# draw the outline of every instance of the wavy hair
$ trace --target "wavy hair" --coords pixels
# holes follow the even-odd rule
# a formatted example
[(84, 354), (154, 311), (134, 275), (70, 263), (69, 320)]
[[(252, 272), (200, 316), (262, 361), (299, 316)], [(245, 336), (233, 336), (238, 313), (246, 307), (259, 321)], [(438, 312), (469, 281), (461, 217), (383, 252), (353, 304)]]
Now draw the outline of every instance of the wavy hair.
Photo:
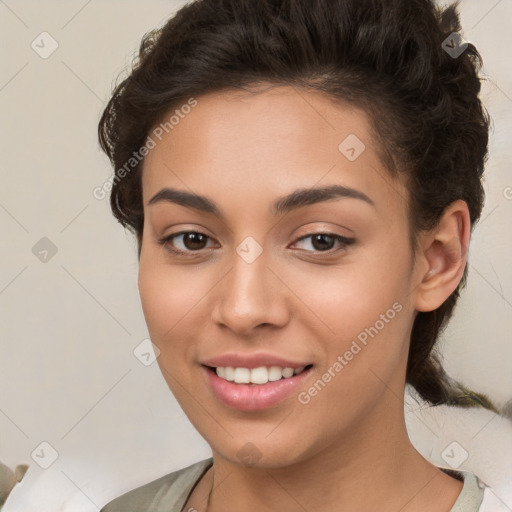
[[(410, 245), (414, 248), (419, 234), (436, 226), (448, 205), (459, 198), (467, 202), (472, 229), (480, 217), (484, 201), (482, 179), (487, 153), (490, 119), (479, 98), (481, 57), (471, 42), (459, 56), (445, 50), (454, 46), (453, 33), (461, 30), (457, 2), (443, 9), (430, 0), (197, 0), (185, 5), (161, 27), (145, 34), (128, 76), (117, 84), (99, 122), (98, 133), (101, 147), (111, 161), (116, 173), (110, 199), (113, 213), (120, 223), (136, 233), (140, 255), (144, 218), (141, 181), (142, 161), (129, 172), (120, 171), (136, 150), (144, 145), (151, 130), (174, 108), (187, 102), (188, 98), (228, 88), (246, 88), (261, 82), (310, 88), (363, 109), (370, 117), (383, 162), (391, 176), (403, 175), (409, 186)], [(467, 278), (467, 265), (459, 286), (440, 307), (430, 312), (418, 312), (412, 330), (406, 380), (431, 404), (479, 405), (496, 410), (486, 396), (470, 391), (445, 373), (435, 346), (452, 313)]]

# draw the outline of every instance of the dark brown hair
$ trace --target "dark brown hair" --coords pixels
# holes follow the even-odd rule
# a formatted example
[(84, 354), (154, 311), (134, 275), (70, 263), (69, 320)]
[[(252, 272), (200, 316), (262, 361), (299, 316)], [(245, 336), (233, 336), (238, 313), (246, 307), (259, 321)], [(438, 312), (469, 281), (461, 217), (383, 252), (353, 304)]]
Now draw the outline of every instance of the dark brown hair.
[[(116, 170), (110, 199), (113, 213), (120, 223), (136, 234), (140, 253), (144, 217), (141, 180), (142, 161), (127, 171), (126, 164), (137, 150), (146, 144), (150, 131), (174, 109), (203, 94), (229, 88), (247, 88), (262, 82), (314, 89), (363, 109), (370, 116), (383, 159), (391, 176), (403, 175), (409, 187), (410, 236), (413, 249), (420, 231), (434, 229), (448, 205), (460, 198), (468, 204), (472, 229), (480, 216), (484, 199), (482, 176), (487, 155), (489, 118), (479, 98), (481, 57), (475, 47), (469, 42), (459, 55), (446, 51), (455, 46), (453, 33), (461, 30), (457, 3), (443, 9), (430, 0), (197, 0), (183, 7), (161, 27), (145, 35), (129, 76), (117, 85), (99, 123), (99, 142)], [(423, 398), (434, 404), (480, 405), (496, 410), (484, 395), (474, 393), (447, 377), (434, 346), (451, 315), (467, 276), (467, 265), (459, 286), (441, 306), (434, 311), (418, 313), (413, 326), (406, 379)]]

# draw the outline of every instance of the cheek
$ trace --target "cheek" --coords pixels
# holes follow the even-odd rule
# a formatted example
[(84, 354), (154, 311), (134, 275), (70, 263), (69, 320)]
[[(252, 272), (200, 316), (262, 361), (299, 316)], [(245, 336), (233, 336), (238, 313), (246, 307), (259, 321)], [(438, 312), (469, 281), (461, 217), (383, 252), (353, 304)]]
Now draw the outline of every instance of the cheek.
[(195, 363), (196, 349), (194, 342), (200, 335), (197, 330), (206, 324), (207, 320), (201, 301), (214, 284), (209, 284), (208, 276), (204, 274), (199, 279), (199, 273), (178, 267), (174, 268), (155, 258), (140, 256), (138, 284), (142, 307), (152, 342), (157, 346), (160, 352), (157, 362), (163, 377), (174, 396), (189, 419), (206, 439), (217, 427), (210, 412), (203, 407), (208, 401), (199, 398), (204, 392), (201, 379), (198, 379)]
[[(362, 383), (366, 383), (370, 386), (366, 391), (373, 395), (373, 384), (378, 384), (378, 380), (372, 376), (371, 370), (385, 381), (390, 379), (400, 365), (406, 348), (407, 332), (410, 314), (398, 290), (376, 286), (355, 274), (337, 282), (315, 280), (317, 287), (311, 288), (307, 296), (307, 304), (322, 321), (313, 337), (320, 341), (316, 352), (324, 355), (319, 369), (322, 373), (330, 371), (340, 376), (331, 388), (332, 392), (341, 393), (348, 402), (358, 396), (361, 401), (364, 391)], [(311, 327), (311, 321), (305, 320), (305, 330)], [(333, 366), (337, 363), (338, 372)], [(329, 381), (329, 374), (324, 377)]]
[(199, 310), (198, 306), (208, 290), (208, 283), (198, 279), (193, 270), (185, 270), (167, 265), (160, 260), (140, 257), (138, 286), (143, 310), (148, 328), (154, 340), (158, 344), (172, 337), (173, 332), (182, 332), (188, 324), (189, 319)]
[[(141, 257), (139, 268), (139, 275), (138, 284), (142, 307), (148, 330), (152, 341), (160, 351), (157, 361), (163, 376), (174, 395), (184, 410), (188, 411), (191, 404), (188, 404), (189, 394), (184, 389), (183, 383), (190, 383), (190, 374), (194, 357), (192, 352), (194, 348), (190, 341), (195, 338), (194, 325), (198, 326), (197, 319), (198, 307), (194, 308), (200, 301), (202, 291), (196, 282), (191, 282), (189, 273), (179, 270), (175, 270), (159, 261), (152, 261), (148, 258)], [(184, 387), (189, 388), (190, 384)]]
[(362, 250), (350, 256), (339, 266), (310, 267), (306, 270), (300, 268), (280, 269), (285, 281), (292, 283), (300, 299), (305, 305), (303, 318), (306, 323), (318, 322), (330, 339), (353, 339), (366, 328), (378, 323), (377, 327), (382, 327), (382, 320), (388, 326), (396, 317), (396, 310), (405, 308), (409, 282), (408, 269), (409, 262), (406, 247), (399, 251), (390, 244), (381, 244), (373, 250)]
[(326, 356), (319, 369), (324, 376), (323, 381), (331, 381), (330, 375), (324, 373), (330, 371), (336, 375), (323, 397), (316, 402), (318, 407), (329, 403), (331, 398), (361, 407), (367, 398), (377, 396), (378, 388), (382, 388), (382, 381), (390, 383), (400, 366), (404, 363), (411, 320), (413, 312), (408, 301), (409, 287), (409, 256), (407, 245), (382, 241), (373, 251), (362, 251), (345, 265), (335, 268), (319, 268), (312, 272), (295, 272), (294, 281), (297, 290), (303, 290), (301, 298), (307, 306), (303, 320), (305, 329), (311, 328), (313, 322), (319, 326), (315, 338), (325, 341), (316, 349)]

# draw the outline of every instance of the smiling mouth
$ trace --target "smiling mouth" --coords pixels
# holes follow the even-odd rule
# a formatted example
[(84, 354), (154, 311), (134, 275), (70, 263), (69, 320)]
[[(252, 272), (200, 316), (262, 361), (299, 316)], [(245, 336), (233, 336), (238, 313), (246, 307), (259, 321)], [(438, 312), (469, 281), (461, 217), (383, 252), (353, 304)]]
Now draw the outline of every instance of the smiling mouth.
[(217, 367), (205, 366), (208, 370), (216, 374), (220, 378), (228, 382), (238, 384), (259, 385), (263, 385), (269, 382), (274, 382), (291, 378), (309, 370), (314, 365), (310, 364), (309, 365), (295, 368), (290, 367), (270, 366), (261, 366), (256, 368), (234, 367)]

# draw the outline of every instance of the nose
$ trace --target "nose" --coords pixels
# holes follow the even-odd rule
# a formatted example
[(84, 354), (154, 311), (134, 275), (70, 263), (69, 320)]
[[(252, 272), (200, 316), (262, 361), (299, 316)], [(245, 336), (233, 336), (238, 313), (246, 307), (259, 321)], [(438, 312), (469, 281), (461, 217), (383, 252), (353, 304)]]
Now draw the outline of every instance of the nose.
[(289, 314), (288, 289), (279, 277), (277, 272), (268, 266), (268, 260), (262, 255), (249, 264), (235, 252), (232, 260), (232, 266), (215, 288), (212, 317), (213, 323), (226, 327), (239, 336), (248, 336), (259, 328), (282, 327), (289, 321)]

